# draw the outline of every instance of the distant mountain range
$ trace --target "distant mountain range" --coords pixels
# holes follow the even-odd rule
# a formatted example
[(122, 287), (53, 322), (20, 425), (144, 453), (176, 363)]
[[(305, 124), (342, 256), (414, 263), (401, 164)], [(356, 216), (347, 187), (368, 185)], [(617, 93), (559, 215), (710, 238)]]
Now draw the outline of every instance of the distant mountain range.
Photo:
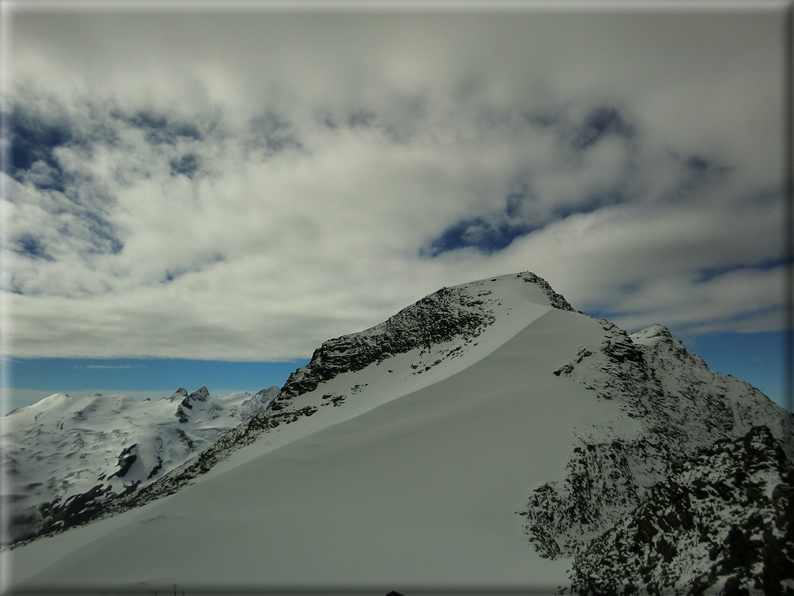
[[(200, 392), (163, 401), (163, 424), (147, 442), (128, 435), (105, 449), (103, 475), (86, 491), (72, 493), (72, 509), (38, 507), (38, 539), (21, 540), (13, 550), (14, 585), (21, 589), (135, 589), (179, 593), (212, 589), (342, 589), (375, 594), (442, 589), (480, 590), (531, 589), (556, 593), (611, 594), (794, 593), (794, 417), (747, 383), (712, 371), (660, 324), (629, 334), (607, 321), (577, 312), (539, 276), (524, 272), (441, 289), (369, 330), (326, 341), (283, 387), (255, 396), (249, 419), (236, 425), (229, 406)], [(33, 412), (20, 439), (32, 470), (41, 454), (57, 488), (67, 445), (62, 443), (60, 459), (44, 443)], [(178, 431), (192, 423), (206, 442), (191, 460)], [(223, 413), (230, 429), (210, 438), (198, 429)], [(66, 416), (52, 414), (48, 434)], [(48, 411), (69, 398), (52, 396)]]
[(123, 395), (72, 398), (63, 393), (54, 394), (33, 405), (9, 412), (2, 438), (2, 465), (9, 481), (2, 498), (6, 500), (12, 513), (9, 520), (9, 539), (14, 542), (68, 527), (87, 519), (100, 504), (153, 482), (210, 446), (228, 431), (264, 411), (280, 391), (275, 386), (252, 395), (241, 392), (218, 398), (210, 396), (206, 386), (190, 394), (183, 388), (158, 401), (135, 401)]

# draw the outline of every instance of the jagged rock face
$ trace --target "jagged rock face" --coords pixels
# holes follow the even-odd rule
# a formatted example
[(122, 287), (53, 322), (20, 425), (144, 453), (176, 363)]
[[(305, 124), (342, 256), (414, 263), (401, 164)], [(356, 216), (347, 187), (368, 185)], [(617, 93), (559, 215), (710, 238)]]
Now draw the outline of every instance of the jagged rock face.
[(188, 397), (188, 393), (186, 389), (184, 388), (179, 388), (171, 395), (169, 399), (172, 401), (179, 399), (187, 398)]
[(209, 396), (209, 392), (206, 386), (202, 386), (201, 388), (194, 392), (189, 395), (189, 400), (195, 402), (195, 401), (206, 402)]
[(457, 335), (464, 337), (475, 337), (488, 325), (493, 322), (493, 317), (480, 307), (484, 302), (472, 296), (463, 288), (444, 288), (405, 308), (383, 323), (365, 331), (332, 339), (325, 342), (314, 353), (309, 364), (291, 374), (281, 392), (280, 401), (289, 399), (316, 388), (318, 384), (344, 372), (361, 370), (373, 362), (381, 361), (393, 355), (407, 352), (418, 347), (426, 347), (446, 341)]
[(138, 458), (137, 449), (137, 442), (123, 449), (118, 458), (118, 462), (119, 470), (114, 473), (110, 477), (116, 476), (120, 478), (124, 477)]
[[(200, 389), (184, 397), (177, 408), (175, 415), (181, 424), (187, 423), (190, 419), (190, 412), (196, 402), (206, 403), (209, 396), (209, 392), (206, 386), (202, 386)], [(172, 397), (186, 394), (186, 390), (180, 388)], [(211, 404), (210, 409), (214, 408)]]
[(604, 533), (578, 554), (574, 562), (573, 588), (581, 594), (696, 594), (706, 590), (729, 594), (747, 593), (754, 589), (767, 594), (794, 594), (794, 468), (768, 427), (759, 425), (737, 440), (724, 439), (685, 462), (667, 479), (656, 484), (642, 504)]
[[(493, 323), (494, 317), (483, 300), (471, 294), (466, 285), (450, 288), (443, 288), (400, 311), (386, 321), (364, 331), (332, 339), (325, 342), (314, 353), (308, 365), (292, 373), (283, 387), (278, 402), (286, 401), (298, 395), (314, 389), (322, 382), (331, 379), (340, 373), (361, 370), (374, 362), (380, 362), (393, 355), (408, 352), (416, 348), (425, 348), (448, 341), (454, 337), (471, 338), (477, 337), (487, 326)], [(562, 296), (554, 291), (546, 281), (530, 272), (524, 272), (517, 275), (526, 282), (538, 285), (544, 292), (554, 308), (570, 311), (574, 310)]]
[[(522, 515), (527, 518), (526, 529), (537, 551), (548, 558), (571, 557), (576, 561), (574, 583), (586, 593), (620, 593), (616, 587), (639, 586), (638, 577), (629, 572), (636, 567), (623, 551), (608, 560), (604, 550), (627, 520), (634, 519), (642, 530), (646, 525), (640, 512), (653, 510), (652, 502), (680, 508), (679, 495), (663, 488), (688, 461), (701, 461), (703, 475), (714, 462), (692, 459), (720, 444), (726, 445), (760, 436), (754, 427), (762, 421), (781, 458), (778, 463), (791, 460), (794, 450), (794, 416), (784, 412), (749, 384), (710, 371), (701, 358), (687, 350), (668, 330), (658, 324), (629, 335), (607, 321), (601, 321), (606, 334), (601, 346), (581, 346), (574, 360), (552, 373), (579, 382), (605, 400), (616, 400), (629, 425), (596, 425), (579, 430), (580, 446), (574, 449), (564, 481), (549, 482), (536, 489)], [(680, 567), (670, 563), (662, 590), (659, 576), (644, 582), (640, 593), (668, 593), (672, 586), (688, 594), (690, 587), (715, 584), (712, 572), (701, 568), (699, 583), (681, 584)], [(678, 529), (691, 530), (682, 520), (662, 542), (653, 541), (656, 554), (674, 552)], [(729, 520), (732, 503), (713, 503)], [(649, 555), (640, 562), (649, 569), (658, 561)], [(739, 473), (740, 462), (725, 474)], [(692, 561), (692, 556), (682, 556), (679, 561)]]

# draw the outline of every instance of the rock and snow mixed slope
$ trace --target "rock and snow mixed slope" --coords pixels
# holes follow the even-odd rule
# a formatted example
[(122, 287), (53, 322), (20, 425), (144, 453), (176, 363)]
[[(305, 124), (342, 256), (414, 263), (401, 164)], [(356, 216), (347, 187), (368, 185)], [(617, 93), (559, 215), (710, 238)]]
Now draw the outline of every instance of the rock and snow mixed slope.
[(242, 391), (220, 398), (210, 396), (206, 386), (190, 394), (183, 387), (162, 400), (137, 402), (124, 395), (94, 396), (74, 399), (63, 393), (54, 394), (33, 405), (15, 410), (6, 417), (2, 438), (3, 470), (9, 481), (10, 493), (0, 496), (10, 504), (9, 539), (14, 542), (56, 529), (68, 527), (85, 519), (102, 503), (151, 483), (211, 445), (226, 432), (265, 410), (278, 393), (276, 386), (252, 396)]
[[(53, 537), (40, 539), (3, 555), (12, 559), (13, 587), (118, 588), (185, 590), (264, 587), (372, 589), (372, 594), (427, 588), (574, 588), (584, 593), (625, 590), (689, 593), (714, 586), (754, 587), (756, 581), (782, 592), (792, 574), (778, 561), (776, 575), (765, 570), (764, 554), (737, 565), (732, 544), (778, 544), (791, 534), (790, 494), (793, 417), (746, 383), (713, 373), (660, 325), (629, 335), (608, 322), (577, 313), (541, 279), (524, 272), (440, 290), (370, 330), (324, 342), (307, 366), (293, 374), (269, 409), (237, 427), (197, 457), (102, 509), (98, 520)], [(704, 493), (703, 483), (721, 486), (712, 474), (733, 478), (742, 462), (760, 460), (766, 467), (753, 465), (751, 478), (723, 482), (751, 496), (732, 498), (727, 488)], [(675, 521), (680, 503), (671, 496), (685, 493), (703, 503), (691, 519)], [(764, 457), (736, 455), (747, 445), (767, 448)], [(749, 504), (759, 515), (736, 516), (736, 507)], [(657, 558), (669, 566), (657, 571)]]

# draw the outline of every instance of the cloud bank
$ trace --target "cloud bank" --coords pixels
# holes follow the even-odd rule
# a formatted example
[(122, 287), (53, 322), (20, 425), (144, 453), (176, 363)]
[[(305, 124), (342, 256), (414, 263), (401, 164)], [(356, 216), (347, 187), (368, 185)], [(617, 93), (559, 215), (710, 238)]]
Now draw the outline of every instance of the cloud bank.
[(541, 275), (581, 311), (603, 313), (629, 329), (659, 321), (680, 333), (771, 330), (783, 325), (783, 10), (767, 9), (735, 13), (561, 12), (526, 10), (488, 13), (351, 11), (73, 12), (16, 11), (12, 23), (12, 77), (5, 101), (12, 130), (3, 140), (13, 162), (5, 176), (5, 287), (11, 315), (9, 354), (18, 357), (154, 357), (265, 361), (308, 357), (323, 339), (367, 328), (441, 286), (527, 269)]

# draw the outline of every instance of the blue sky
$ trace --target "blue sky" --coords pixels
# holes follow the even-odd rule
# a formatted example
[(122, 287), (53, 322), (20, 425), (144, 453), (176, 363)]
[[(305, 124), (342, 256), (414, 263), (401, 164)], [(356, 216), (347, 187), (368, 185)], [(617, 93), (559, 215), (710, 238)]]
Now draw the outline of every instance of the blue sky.
[(771, 395), (780, 388), (786, 273), (784, 219), (784, 12), (779, 4), (759, 2), (754, 10), (647, 10), (630, 3), (624, 10), (396, 10), (280, 11), (249, 9), (202, 11), (29, 10), (16, 5), (10, 24), (14, 49), (2, 105), (4, 150), (2, 278), (4, 357), (14, 359), (6, 385), (21, 391), (119, 390), (161, 392), (177, 389), (254, 390), (278, 383), (326, 339), (370, 327), (438, 288), (527, 269), (545, 278), (578, 309), (608, 318), (629, 331), (657, 322), (667, 326), (716, 370), (744, 378)]
[[(113, 392), (126, 393), (137, 399), (166, 397), (180, 386), (192, 392), (205, 384), (213, 395), (223, 396), (235, 391), (247, 391), (252, 394), (259, 390), (275, 385), (282, 386), (292, 371), (308, 363), (308, 359), (279, 363), (204, 361), (177, 359), (17, 359), (11, 365), (12, 379), (5, 379), (12, 390), (9, 402), (4, 405), (3, 414), (17, 407), (31, 404), (57, 391), (66, 392), (75, 397), (101, 392), (105, 394)], [(713, 371), (732, 375), (752, 384), (778, 404), (785, 406), (784, 332), (776, 331), (755, 333), (720, 333), (700, 335), (693, 339), (683, 338), (685, 345), (703, 358)]]
[(45, 358), (41, 359), (13, 359), (4, 380), (9, 393), (7, 403), (2, 405), (2, 416), (15, 408), (31, 404), (56, 392), (64, 392), (73, 397), (81, 397), (99, 392), (104, 395), (123, 392), (134, 399), (156, 399), (171, 395), (177, 388), (184, 387), (190, 392), (206, 385), (212, 395), (223, 396), (238, 391), (246, 391), (252, 394), (274, 385), (282, 386), (293, 371), (307, 363), (308, 359), (277, 363), (206, 361), (179, 359), (83, 359)]

